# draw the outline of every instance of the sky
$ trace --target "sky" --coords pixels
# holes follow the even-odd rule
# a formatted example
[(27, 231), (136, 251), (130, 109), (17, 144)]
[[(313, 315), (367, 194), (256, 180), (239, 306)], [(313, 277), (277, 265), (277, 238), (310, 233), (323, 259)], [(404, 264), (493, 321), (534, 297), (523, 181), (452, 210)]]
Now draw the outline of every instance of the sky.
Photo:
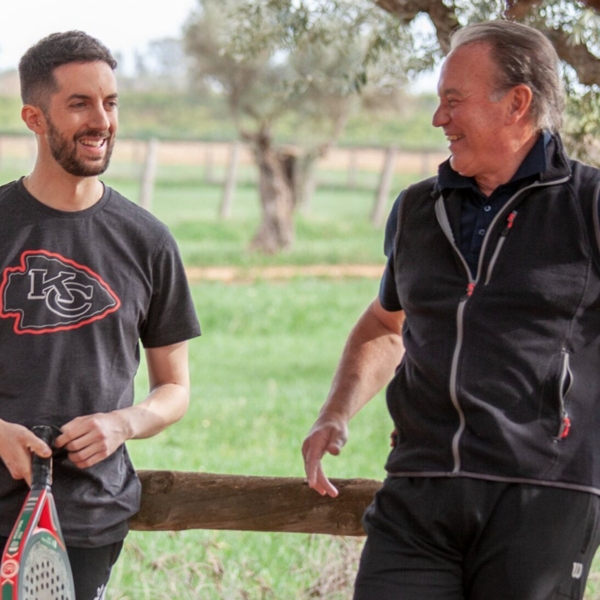
[(197, 0), (103, 0), (97, 3), (91, 3), (84, 0), (3, 0), (0, 10), (0, 70), (16, 68), (21, 57), (29, 47), (50, 33), (75, 29), (82, 30), (99, 39), (115, 54), (119, 53), (123, 57), (121, 67), (125, 70), (133, 67), (133, 57), (136, 50), (143, 53), (149, 41), (166, 37), (180, 37), (183, 25), (187, 17), (197, 6)]

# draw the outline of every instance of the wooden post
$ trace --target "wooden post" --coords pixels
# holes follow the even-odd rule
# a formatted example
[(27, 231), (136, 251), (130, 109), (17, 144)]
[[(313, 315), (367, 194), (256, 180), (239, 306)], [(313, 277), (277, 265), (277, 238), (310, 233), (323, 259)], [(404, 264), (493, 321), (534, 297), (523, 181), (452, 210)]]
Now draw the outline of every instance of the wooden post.
[(388, 203), (394, 172), (397, 150), (394, 146), (390, 146), (386, 152), (383, 171), (380, 180), (375, 202), (371, 216), (371, 221), (375, 226), (380, 227), (383, 223), (385, 216), (385, 211)]
[(153, 138), (148, 141), (145, 162), (142, 176), (140, 196), (140, 205), (151, 212), (153, 190), (154, 186), (157, 162), (158, 140)]
[(305, 215), (309, 213), (311, 208), (313, 199), (317, 188), (317, 172), (316, 163), (313, 163), (308, 169), (305, 175), (306, 179), (302, 188), (302, 196), (300, 199), (299, 208), (301, 213)]
[(234, 194), (236, 185), (237, 173), (239, 162), (241, 146), (241, 142), (237, 141), (231, 145), (231, 146), (229, 163), (226, 178), (219, 215), (223, 219), (228, 219), (231, 215)]
[(429, 151), (423, 151), (422, 154), (422, 178), (428, 178), (430, 175), (430, 168), (429, 164), (430, 160), (430, 155)]
[(31, 166), (32, 170), (34, 168), (36, 163), (37, 157), (37, 151), (38, 149), (36, 137), (34, 136), (28, 138), (28, 148), (30, 156)]
[(360, 479), (332, 479), (333, 484), (341, 491), (337, 498), (323, 497), (308, 487), (305, 479), (297, 478), (258, 477), (165, 471), (138, 471), (142, 484), (142, 498), (140, 510), (129, 523), (132, 529), (146, 531), (158, 531), (196, 529), (209, 529), (278, 532), (313, 533), (352, 536), (364, 535), (361, 520), (364, 511), (381, 485), (379, 481)]
[(213, 164), (213, 150), (209, 143), (206, 147), (205, 156), (204, 167), (205, 165), (204, 175), (205, 183), (211, 185), (215, 183)]
[(349, 152), (348, 175), (348, 179), (347, 184), (349, 189), (355, 189), (356, 185), (357, 175), (357, 156), (358, 154), (356, 149), (352, 148)]

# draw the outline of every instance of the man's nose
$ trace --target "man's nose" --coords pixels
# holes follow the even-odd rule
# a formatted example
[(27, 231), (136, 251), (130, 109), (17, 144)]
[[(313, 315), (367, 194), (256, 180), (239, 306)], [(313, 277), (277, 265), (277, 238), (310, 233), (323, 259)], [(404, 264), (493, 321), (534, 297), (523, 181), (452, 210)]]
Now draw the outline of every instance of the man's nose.
[(440, 104), (434, 113), (432, 119), (432, 125), (435, 127), (440, 127), (446, 125), (449, 121), (449, 116), (447, 110)]
[(90, 119), (89, 126), (94, 129), (101, 131), (107, 131), (110, 127), (110, 120), (108, 116), (107, 112), (104, 106), (99, 106), (94, 109), (90, 115)]

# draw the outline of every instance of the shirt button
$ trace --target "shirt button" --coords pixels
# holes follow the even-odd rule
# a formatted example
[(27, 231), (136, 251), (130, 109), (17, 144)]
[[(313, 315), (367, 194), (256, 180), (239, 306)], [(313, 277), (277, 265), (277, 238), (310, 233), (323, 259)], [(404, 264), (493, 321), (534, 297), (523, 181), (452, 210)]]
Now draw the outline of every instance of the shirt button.
[(478, 235), (483, 236), (481, 237), (485, 236), (486, 232), (486, 230), (485, 229), (481, 229), (478, 231)]
[(487, 212), (491, 211), (492, 207), (489, 205), (485, 205), (484, 207), (484, 211)]

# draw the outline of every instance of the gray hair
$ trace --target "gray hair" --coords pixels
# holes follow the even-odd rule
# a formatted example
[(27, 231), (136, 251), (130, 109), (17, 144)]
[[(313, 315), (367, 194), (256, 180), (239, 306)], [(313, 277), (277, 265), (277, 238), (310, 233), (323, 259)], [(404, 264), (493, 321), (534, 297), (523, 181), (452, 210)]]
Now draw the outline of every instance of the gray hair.
[(558, 131), (562, 125), (562, 116), (565, 105), (565, 96), (559, 69), (559, 58), (552, 44), (542, 33), (535, 29), (515, 22), (499, 20), (474, 24), (455, 31), (451, 39), (451, 50), (470, 44), (488, 44), (491, 48), (491, 58), (498, 67), (498, 76), (493, 99), (498, 99), (515, 86), (523, 84), (531, 89), (533, 96), (531, 106), (531, 113), (535, 127), (539, 130)]

